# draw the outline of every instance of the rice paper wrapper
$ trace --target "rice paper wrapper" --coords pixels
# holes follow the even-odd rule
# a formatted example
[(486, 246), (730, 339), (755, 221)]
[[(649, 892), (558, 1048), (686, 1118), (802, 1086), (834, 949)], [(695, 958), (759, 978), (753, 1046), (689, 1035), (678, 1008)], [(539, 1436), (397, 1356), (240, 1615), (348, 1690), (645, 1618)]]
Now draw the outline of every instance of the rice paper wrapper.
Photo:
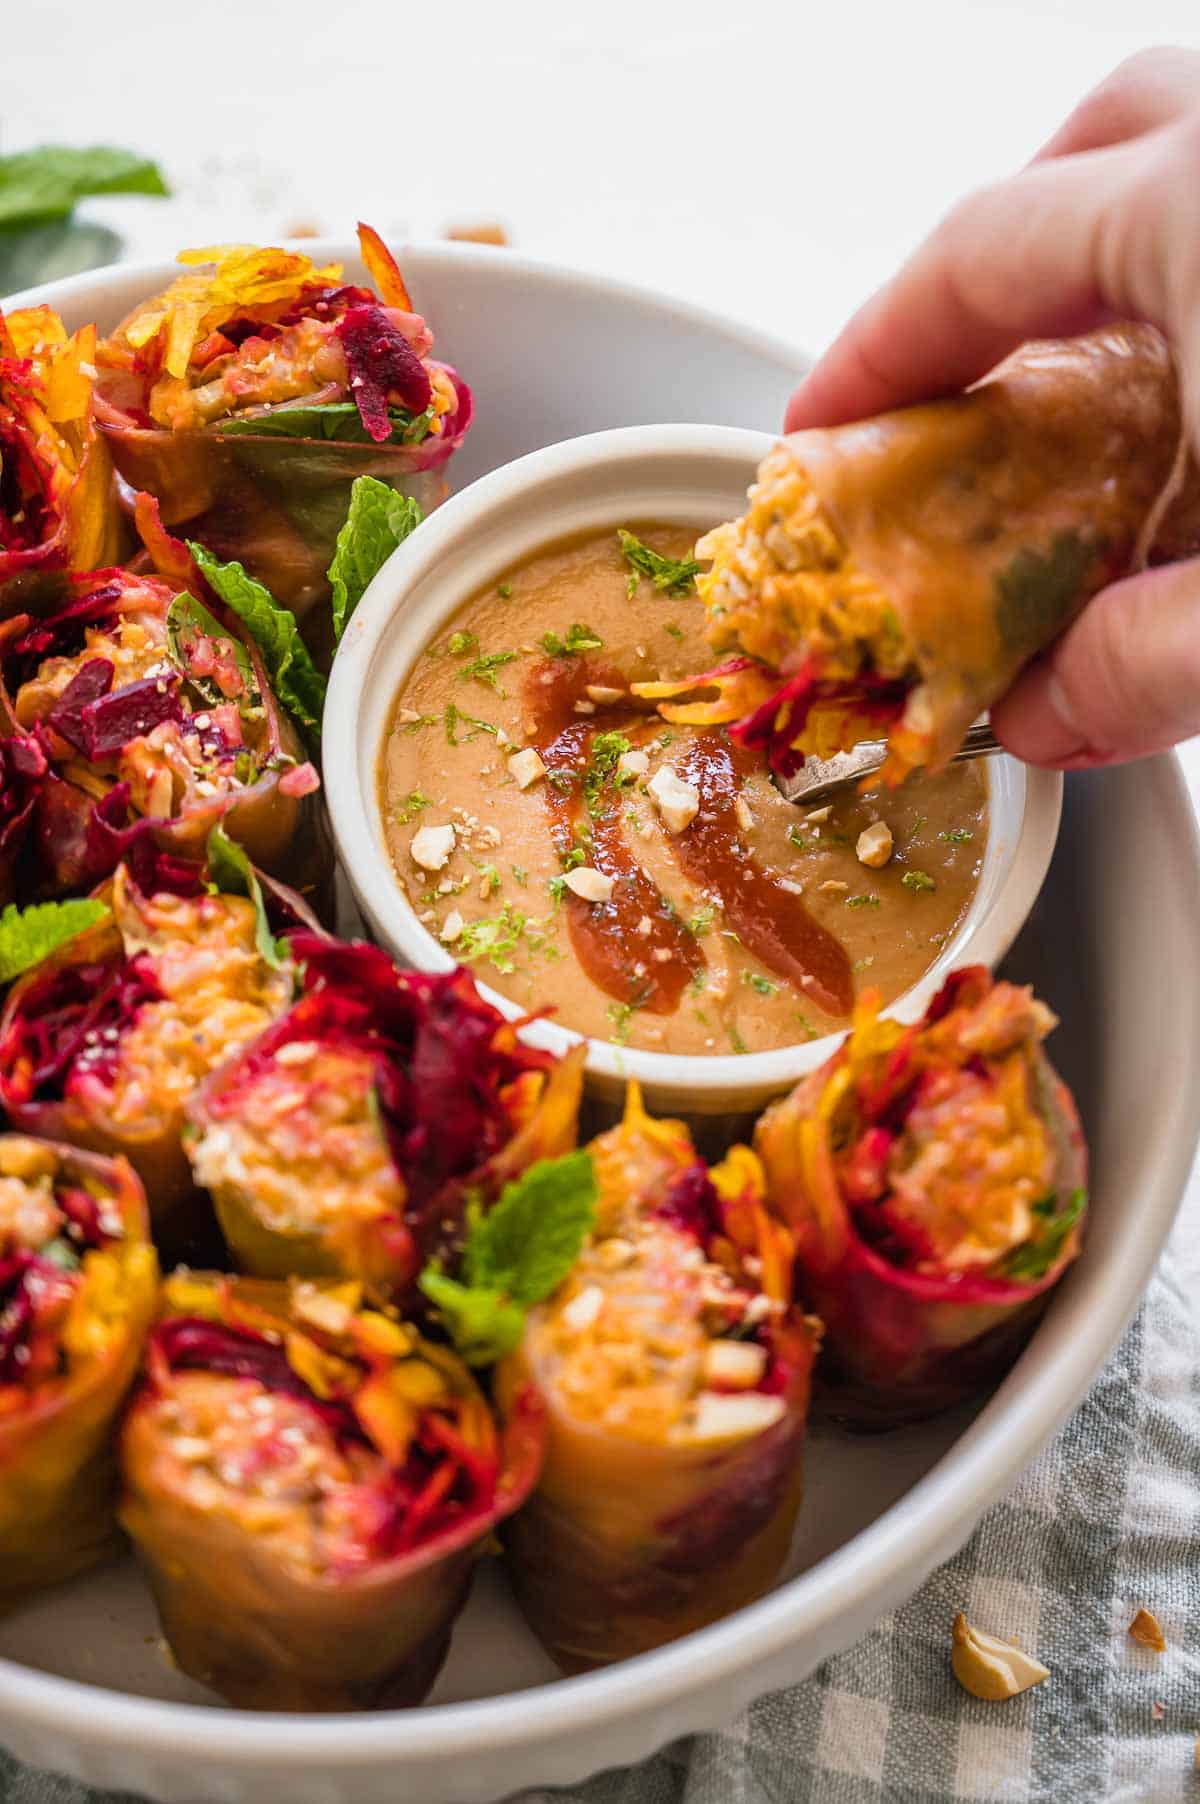
[(1200, 550), (1200, 471), (1187, 453), (1177, 376), (1165, 341), (1151, 327), (1117, 325), (1080, 338), (1027, 345), (967, 395), (908, 408), (864, 421), (794, 434), (783, 443), (807, 477), (857, 566), (885, 592), (915, 653), (923, 681), (889, 740), (916, 764), (938, 765), (954, 753), (973, 719), (1006, 692), (1022, 667), (1062, 631), (1091, 596), (1143, 560), (1166, 561)]
[(451, 371), (459, 397), (458, 411), (447, 419), (445, 432), (412, 446), (287, 437), (274, 432), (257, 435), (245, 428), (224, 434), (218, 426), (174, 432), (138, 427), (108, 401), (97, 400), (98, 418), (118, 473), (132, 487), (156, 496), (166, 528), (201, 542), (221, 561), (238, 561), (300, 619), (329, 594), (327, 572), (349, 507), (352, 485), (359, 476), (371, 476), (415, 500), (425, 514), (436, 508), (449, 492), (444, 467), (468, 431), (472, 412), (471, 390)]
[[(1022, 1350), (1080, 1243), (1074, 1232), (1044, 1276), (1031, 1282), (963, 1275), (929, 1275), (901, 1269), (887, 1261), (859, 1236), (847, 1206), (833, 1224), (820, 1224), (804, 1180), (800, 1144), (805, 1125), (838, 1061), (837, 1054), (762, 1117), (754, 1142), (767, 1174), (770, 1203), (796, 1233), (797, 1284), (809, 1306), (820, 1316), (825, 1330), (815, 1401), (817, 1412), (868, 1432), (922, 1420), (976, 1396), (1000, 1381)], [(1087, 1177), (1087, 1150), (1073, 1098), (1039, 1046), (1034, 1053), (1040, 1111), (1050, 1127), (1057, 1155), (1055, 1189), (1060, 1196), (1084, 1187)]]
[(722, 1445), (639, 1442), (573, 1416), (544, 1373), (531, 1366), (526, 1343), (496, 1370), (497, 1399), (506, 1412), (530, 1386), (542, 1401), (547, 1420), (546, 1458), (536, 1492), (503, 1532), (509, 1571), (519, 1601), (540, 1639), (565, 1671), (576, 1672), (637, 1655), (716, 1621), (758, 1598), (778, 1580), (786, 1564), (803, 1487), (802, 1454), (816, 1337), (808, 1322), (791, 1318), (777, 1333), (773, 1351), (787, 1366), (786, 1411), (773, 1426), (753, 1436)]
[(64, 1379), (48, 1384), (31, 1407), (0, 1414), (0, 1610), (8, 1610), (45, 1586), (72, 1578), (119, 1550), (121, 1540), (115, 1521), (116, 1497), (115, 1420), (136, 1374), (157, 1299), (157, 1261), (148, 1236), (147, 1202), (129, 1163), (93, 1157), (70, 1146), (55, 1146), (61, 1174), (69, 1183), (91, 1182), (112, 1198), (125, 1227), (125, 1239), (84, 1255), (84, 1284), (69, 1322), (76, 1339), (92, 1350), (78, 1355)]

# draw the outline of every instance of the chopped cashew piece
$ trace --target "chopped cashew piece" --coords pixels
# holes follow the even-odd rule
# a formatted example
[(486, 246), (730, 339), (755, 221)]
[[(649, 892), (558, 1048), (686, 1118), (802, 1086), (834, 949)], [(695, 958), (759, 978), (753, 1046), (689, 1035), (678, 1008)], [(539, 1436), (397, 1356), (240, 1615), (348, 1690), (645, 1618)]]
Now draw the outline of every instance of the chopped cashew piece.
[(585, 866), (576, 867), (565, 875), (564, 882), (573, 893), (586, 901), (595, 903), (606, 902), (610, 899), (613, 888), (613, 879), (593, 867)]
[(439, 937), (443, 943), (450, 943), (459, 938), (463, 931), (465, 925), (463, 916), (459, 910), (455, 909), (448, 913), (442, 926)]
[(644, 775), (649, 766), (649, 754), (643, 750), (635, 749), (622, 753), (617, 762), (617, 771), (625, 775), (639, 776)]
[(743, 794), (739, 793), (735, 798), (734, 811), (738, 826), (742, 832), (747, 833), (751, 831), (755, 824), (755, 818), (749, 803)]
[(586, 694), (594, 704), (609, 705), (626, 699), (627, 692), (622, 689), (606, 685), (596, 684), (589, 684), (585, 686)]
[(961, 1611), (956, 1617), (953, 1628), (952, 1667), (959, 1684), (974, 1697), (987, 1701), (999, 1701), (1018, 1695), (1050, 1677), (1050, 1670), (1018, 1647), (971, 1627)]
[(804, 820), (806, 824), (823, 824), (830, 819), (832, 812), (832, 804), (828, 804), (805, 813)]
[(861, 832), (856, 843), (856, 855), (860, 863), (873, 868), (881, 868), (886, 865), (892, 854), (894, 843), (892, 831), (885, 821), (875, 821)]
[(456, 830), (452, 823), (439, 826), (424, 826), (415, 834), (410, 844), (410, 855), (414, 863), (431, 872), (439, 871), (445, 866), (454, 850), (456, 842)]
[(1165, 1652), (1167, 1644), (1161, 1626), (1155, 1616), (1144, 1608), (1139, 1608), (1128, 1629), (1129, 1636), (1141, 1644), (1159, 1652)]
[(546, 767), (535, 748), (528, 747), (511, 755), (508, 761), (508, 768), (520, 788), (524, 790), (545, 776)]
[(654, 798), (665, 826), (670, 833), (677, 834), (686, 829), (694, 819), (699, 810), (699, 792), (695, 787), (681, 780), (672, 767), (662, 766), (648, 784), (648, 791)]
[(766, 1349), (755, 1342), (716, 1339), (709, 1342), (705, 1351), (704, 1366), (704, 1380), (707, 1386), (731, 1390), (750, 1390), (760, 1382), (766, 1367)]
[(848, 892), (849, 886), (844, 880), (827, 879), (818, 886), (818, 893), (844, 894)]
[(586, 1287), (576, 1294), (561, 1310), (561, 1321), (574, 1332), (583, 1331), (596, 1321), (604, 1302), (604, 1292), (599, 1286), (593, 1284)]
[(783, 1398), (754, 1391), (730, 1394), (705, 1390), (697, 1396), (690, 1440), (715, 1441), (744, 1437), (762, 1432), (780, 1420), (786, 1408)]

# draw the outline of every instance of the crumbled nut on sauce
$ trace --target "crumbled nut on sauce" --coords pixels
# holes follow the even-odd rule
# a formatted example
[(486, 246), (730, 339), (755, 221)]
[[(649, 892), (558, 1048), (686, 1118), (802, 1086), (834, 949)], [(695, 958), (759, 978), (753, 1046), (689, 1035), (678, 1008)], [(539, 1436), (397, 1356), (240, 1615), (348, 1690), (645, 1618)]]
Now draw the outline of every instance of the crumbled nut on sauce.
[(681, 780), (670, 766), (662, 766), (648, 785), (648, 791), (655, 800), (664, 824), (671, 834), (681, 833), (691, 824), (699, 810), (699, 789)]
[(705, 1441), (718, 1441), (760, 1433), (783, 1417), (786, 1406), (782, 1398), (755, 1391), (729, 1394), (715, 1391), (704, 1391), (697, 1397), (689, 1439)]
[(1050, 1677), (1049, 1669), (1016, 1646), (973, 1628), (960, 1611), (953, 1625), (952, 1668), (960, 1684), (973, 1696), (986, 1701), (999, 1701), (1016, 1696)]
[(567, 873), (564, 879), (566, 886), (576, 895), (588, 902), (606, 902), (610, 899), (613, 888), (613, 879), (593, 867), (580, 866)]
[(626, 697), (626, 691), (612, 686), (596, 684), (589, 684), (585, 686), (586, 694), (592, 702), (601, 705), (610, 705), (623, 701)]
[(454, 850), (456, 842), (456, 832), (452, 823), (439, 826), (424, 826), (416, 833), (410, 843), (410, 855), (414, 863), (426, 870), (433, 872), (439, 871), (445, 866)]
[(591, 715), (595, 713), (596, 709), (595, 703), (581, 698), (576, 700), (573, 705), (573, 712), (579, 715)]
[(735, 798), (734, 807), (734, 813), (739, 829), (744, 833), (750, 832), (755, 824), (755, 818), (749, 803), (743, 793), (739, 793)]
[(643, 750), (635, 749), (621, 754), (617, 762), (617, 771), (625, 775), (638, 776), (644, 775), (649, 766), (649, 754)]
[(861, 832), (856, 843), (856, 855), (860, 863), (872, 868), (881, 868), (886, 865), (892, 854), (894, 843), (892, 831), (885, 821), (875, 821)]
[(804, 824), (823, 824), (830, 819), (832, 812), (832, 804), (827, 804), (804, 814)]
[[(402, 707), (397, 710), (397, 719), (400, 724), (413, 724), (420, 720), (421, 716), (416, 710), (406, 707)], [(200, 717), (196, 716), (197, 725)]]
[(448, 913), (439, 933), (439, 937), (442, 942), (448, 944), (456, 940), (461, 936), (465, 924), (464, 919), (460, 911), (456, 909)]
[(523, 790), (528, 788), (545, 776), (547, 768), (534, 747), (528, 747), (511, 755), (508, 762), (509, 771), (516, 781), (519, 788)]
[(818, 893), (841, 894), (847, 893), (849, 889), (849, 884), (841, 880), (827, 879), (818, 885)]
[(1128, 1628), (1128, 1633), (1133, 1640), (1158, 1652), (1166, 1651), (1166, 1640), (1160, 1624), (1154, 1615), (1144, 1608), (1139, 1608)]

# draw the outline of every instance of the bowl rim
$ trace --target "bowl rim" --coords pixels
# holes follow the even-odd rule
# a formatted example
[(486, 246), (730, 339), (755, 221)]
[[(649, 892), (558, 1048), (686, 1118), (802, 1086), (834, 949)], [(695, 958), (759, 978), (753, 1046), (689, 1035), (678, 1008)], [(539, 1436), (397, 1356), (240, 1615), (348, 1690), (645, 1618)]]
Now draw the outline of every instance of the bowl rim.
[[(662, 1650), (592, 1673), (486, 1699), (327, 1718), (239, 1712), (230, 1708), (143, 1697), (51, 1673), (0, 1656), (0, 1708), (45, 1733), (46, 1745), (153, 1754), (219, 1777), (232, 1759), (248, 1770), (334, 1763), (344, 1773), (399, 1761), (452, 1761), (467, 1744), (505, 1750), (587, 1733), (732, 1679), (751, 1662), (777, 1655), (880, 1596), (900, 1565), (918, 1575), (960, 1538), (1069, 1415), (1120, 1336), (1140, 1299), (1184, 1190), (1200, 1115), (1200, 1061), (1189, 1061), (1170, 1097), (1172, 1130), (1150, 1143), (1140, 1208), (1116, 1250), (1070, 1274), (1026, 1355), (945, 1456), (891, 1507), (841, 1548), (755, 1604)], [(448, 263), (492, 260), (562, 287), (587, 287), (707, 326), (726, 341), (747, 345), (799, 377), (805, 365), (796, 348), (721, 315), (632, 284), (485, 246), (434, 244), (414, 247)], [(1141, 777), (1173, 819), (1176, 831), (1163, 853), (1194, 881), (1200, 869), (1200, 833), (1178, 756), (1148, 760)], [(5, 304), (64, 303), (130, 277), (151, 277), (174, 266), (158, 262), (91, 272), (22, 291)], [(1200, 963), (1179, 969), (1180, 1001), (1200, 1017)], [(319, 253), (357, 255), (336, 239)], [(1023, 1405), (1014, 1410), (1011, 1393), (1020, 1388)]]
[[(885, 1512), (841, 1547), (757, 1602), (675, 1643), (601, 1670), (483, 1699), (332, 1717), (260, 1713), (141, 1697), (46, 1673), (0, 1657), (0, 1709), (18, 1710), (26, 1722), (58, 1738), (77, 1736), (87, 1745), (160, 1754), (218, 1768), (232, 1759), (247, 1767), (332, 1762), (345, 1772), (393, 1760), (450, 1760), (468, 1744), (501, 1752), (565, 1735), (573, 1739), (644, 1711), (651, 1696), (657, 1708), (733, 1679), (750, 1657), (766, 1663), (805, 1635), (817, 1635), (884, 1591), (900, 1564), (918, 1575), (947, 1554), (1071, 1413), (1133, 1316), (1181, 1201), (1200, 1117), (1200, 1061), (1193, 1061), (1168, 1099), (1173, 1128), (1151, 1141), (1138, 1212), (1127, 1212), (1105, 1259), (1072, 1270), (1030, 1346), (981, 1411), (937, 1463)], [(1144, 782), (1155, 787), (1179, 829), (1165, 856), (1200, 871), (1200, 833), (1179, 760), (1172, 754), (1145, 761)], [(1193, 1016), (1200, 1017), (1199, 962), (1178, 979), (1190, 991)]]
[[(697, 489), (704, 483), (707, 460), (743, 462), (752, 470), (778, 436), (742, 428), (675, 423), (616, 428), (559, 441), (498, 467), (448, 499), (386, 562), (361, 598), (334, 658), (323, 723), (323, 762), (329, 793), (339, 797), (331, 818), (339, 859), (359, 903), (383, 943), (408, 967), (448, 972), (456, 960), (419, 919), (383, 847), (375, 776), (382, 742), (366, 744), (361, 707), (385, 644), (414, 590), (449, 566), (455, 546), (498, 516), (502, 534), (514, 503), (543, 494), (602, 466), (607, 473), (662, 460), (665, 484), (683, 490), (689, 461), (695, 464)], [(919, 1017), (952, 967), (969, 961), (994, 965), (1008, 948), (1036, 900), (1053, 854), (1062, 807), (1063, 775), (1007, 762), (1020, 788), (1011, 805), (1015, 816), (1004, 843), (990, 829), (985, 857), (997, 874), (990, 882), (987, 867), (956, 932), (914, 984), (888, 1005), (886, 1012), (907, 1020)], [(722, 1109), (783, 1092), (830, 1055), (845, 1029), (753, 1053), (679, 1054), (589, 1038), (557, 1020), (537, 1020), (523, 1030), (528, 1041), (559, 1056), (584, 1043), (589, 1081), (610, 1094), (629, 1080), (639, 1081), (649, 1094), (718, 1102)], [(475, 975), (482, 996), (512, 1019), (522, 1019), (524, 1007)], [(446, 616), (467, 597), (446, 584)], [(406, 671), (420, 653), (405, 658)]]

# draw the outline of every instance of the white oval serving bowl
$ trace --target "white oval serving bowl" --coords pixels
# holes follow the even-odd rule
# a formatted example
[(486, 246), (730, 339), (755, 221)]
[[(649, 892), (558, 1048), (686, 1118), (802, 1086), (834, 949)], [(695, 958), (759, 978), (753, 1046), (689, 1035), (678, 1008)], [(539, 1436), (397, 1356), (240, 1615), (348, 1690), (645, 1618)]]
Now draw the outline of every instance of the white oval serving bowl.
[[(960, 1414), (880, 1440), (814, 1435), (790, 1578), (757, 1605), (659, 1652), (583, 1678), (557, 1680), (521, 1622), (497, 1572), (485, 1564), (430, 1703), (417, 1710), (325, 1719), (232, 1712), (174, 1671), (162, 1657), (149, 1593), (130, 1560), (48, 1595), (0, 1623), (0, 1741), (21, 1758), (108, 1788), (141, 1792), (174, 1804), (252, 1804), (275, 1795), (297, 1804), (479, 1804), (524, 1787), (568, 1784), (597, 1769), (637, 1760), (677, 1736), (725, 1724), (753, 1697), (801, 1678), (908, 1596), (936, 1563), (952, 1554), (1081, 1398), (1132, 1312), (1162, 1248), (1187, 1177), (1200, 1119), (1200, 971), (1194, 953), (1200, 850), (1177, 760), (1159, 757), (1127, 769), (1068, 779), (1059, 845), (1042, 895), (1005, 968), (1037, 986), (1063, 1017), (1054, 1058), (1076, 1089), (1092, 1143), (1094, 1179), (1086, 1249), (1012, 1375), (972, 1420)], [(436, 322), (441, 350), (468, 373), (481, 403), (475, 426), (450, 475), (461, 483), (543, 444), (611, 426), (682, 418), (695, 408), (722, 426), (774, 425), (803, 366), (798, 352), (661, 296), (485, 247), (432, 245), (406, 248), (401, 259), (417, 303)], [(174, 272), (164, 266), (105, 270), (44, 289), (34, 297), (60, 306), (71, 328), (93, 317), (105, 328)], [(346, 244), (323, 243), (312, 254), (346, 261), (352, 281), (363, 274)]]
[[(450, 970), (455, 959), (419, 921), (394, 870), (386, 839), (377, 771), (395, 699), (407, 675), (466, 599), (520, 560), (566, 535), (650, 519), (702, 530), (740, 512), (756, 466), (774, 442), (770, 434), (734, 429), (669, 424), (608, 431), (556, 444), (494, 471), (448, 501), (396, 551), (373, 581), (346, 630), (334, 664), (324, 721), (323, 764), (340, 858), (359, 904), (375, 932), (401, 962), (425, 970)], [(1062, 777), (1000, 756), (989, 763), (989, 834), (978, 888), (961, 923), (924, 976), (895, 1003), (893, 1012), (908, 1020), (922, 1012), (949, 970), (965, 962), (996, 963), (1005, 953), (1032, 908), (1051, 859), (1061, 811)], [(737, 1114), (760, 1106), (828, 1058), (837, 1034), (769, 1051), (707, 1057), (629, 1048), (593, 1038), (587, 1045), (588, 1088), (609, 1102), (617, 1102), (627, 1079), (638, 1079), (652, 1107), (691, 1114)], [(561, 1056), (581, 1035), (551, 1018), (529, 1028), (527, 1037)], [(475, 974), (487, 998), (513, 1018), (524, 1009), (487, 986), (481, 966)]]

